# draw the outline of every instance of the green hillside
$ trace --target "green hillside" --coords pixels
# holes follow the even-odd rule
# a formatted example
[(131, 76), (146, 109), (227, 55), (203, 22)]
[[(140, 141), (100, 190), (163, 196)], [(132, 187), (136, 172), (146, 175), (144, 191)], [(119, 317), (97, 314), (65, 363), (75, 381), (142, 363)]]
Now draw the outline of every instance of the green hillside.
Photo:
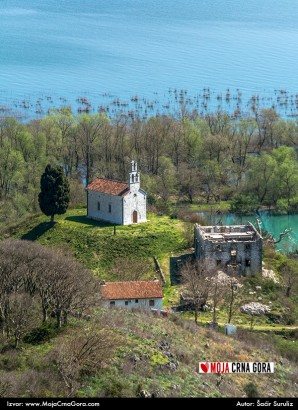
[[(252, 381), (257, 388), (259, 397), (294, 397), (296, 389), (297, 375), (297, 365), (294, 358), (285, 358), (280, 354), (275, 337), (247, 332), (240, 332), (236, 338), (227, 337), (221, 333), (201, 327), (195, 327), (193, 323), (184, 321), (173, 315), (167, 318), (158, 318), (150, 314), (99, 308), (90, 321), (72, 319), (70, 324), (49, 340), (38, 345), (29, 344), (36, 342), (36, 338), (28, 338), (20, 350), (7, 350), (0, 355), (0, 386), (7, 381), (5, 397), (64, 397), (70, 394), (70, 385), (72, 386), (71, 397), (137, 397), (142, 390), (156, 397), (245, 397), (245, 386)], [(199, 374), (199, 361), (275, 361), (275, 374), (224, 374), (222, 378), (215, 374)], [(70, 367), (78, 348), (91, 328), (102, 338), (102, 349), (99, 353), (100, 366), (91, 366), (86, 357), (81, 359), (75, 368)]]
[(147, 258), (152, 265), (152, 274), (154, 270), (152, 257), (156, 256), (161, 259), (168, 257), (171, 253), (183, 250), (186, 245), (183, 222), (164, 216), (148, 215), (148, 222), (139, 225), (121, 226), (116, 226), (116, 235), (114, 235), (114, 226), (110, 224), (91, 220), (86, 217), (86, 209), (74, 209), (61, 216), (56, 216), (57, 223), (53, 226), (48, 222), (49, 218), (42, 215), (37, 215), (25, 220), (17, 225), (6, 228), (2, 231), (2, 237), (11, 236), (15, 238), (37, 241), (43, 245), (62, 248), (72, 254), (87, 267), (102, 278), (113, 279), (111, 269), (116, 258)]
[[(249, 324), (249, 318), (238, 312), (234, 318), (238, 328), (237, 337), (227, 337), (220, 331), (209, 330), (205, 325), (211, 318), (211, 312), (201, 312), (199, 319), (201, 326), (194, 325), (192, 312), (172, 313), (166, 318), (156, 317), (148, 313), (104, 308), (96, 303), (85, 317), (80, 320), (70, 316), (68, 325), (57, 330), (54, 319), (27, 332), (17, 350), (4, 337), (0, 338), (0, 396), (9, 397), (136, 397), (143, 394), (156, 397), (245, 397), (248, 383), (253, 383), (259, 397), (294, 397), (297, 386), (297, 328), (288, 324), (276, 324), (268, 317), (259, 320), (255, 326), (259, 331), (239, 328)], [(54, 249), (61, 249), (67, 254), (72, 254), (99, 277), (113, 280), (117, 278), (113, 266), (117, 260), (147, 260), (150, 268), (145, 274), (151, 278), (156, 274), (152, 256), (158, 257), (166, 277), (164, 305), (170, 307), (179, 300), (180, 286), (170, 286), (169, 256), (190, 252), (186, 248), (191, 237), (191, 225), (169, 217), (150, 214), (146, 224), (116, 227), (116, 235), (112, 225), (91, 221), (85, 217), (86, 209), (74, 209), (57, 218), (57, 223), (53, 226), (48, 223), (48, 219), (41, 215), (31, 216), (15, 226), (8, 226), (2, 229), (1, 238), (20, 238), (35, 241)], [(199, 361), (220, 361), (273, 361), (275, 365), (275, 374), (212, 375), (198, 374)], [(285, 314), (290, 305), (286, 305), (280, 297), (282, 289), (260, 277), (247, 281), (242, 291), (243, 301), (256, 285), (261, 285), (264, 304), (271, 301), (275, 319)], [(266, 261), (277, 268), (282, 261), (271, 252), (266, 254)], [(226, 313), (224, 303), (218, 312), (219, 324), (226, 323)], [(78, 358), (78, 354), (87, 341), (93, 346)], [(292, 306), (296, 299), (292, 297)]]
[[(163, 306), (170, 308), (179, 302), (180, 286), (171, 286), (170, 273), (170, 256), (175, 255), (181, 255), (191, 252), (186, 247), (191, 243), (193, 224), (165, 216), (159, 216), (155, 214), (149, 214), (147, 223), (125, 226), (116, 226), (116, 235), (112, 224), (86, 219), (86, 209), (70, 209), (64, 215), (56, 216), (56, 223), (53, 227), (49, 222), (49, 218), (42, 215), (36, 215), (25, 219), (17, 225), (3, 228), (0, 237), (10, 237), (35, 241), (48, 247), (61, 249), (81, 262), (99, 278), (109, 280), (135, 280), (132, 275), (134, 262), (142, 260), (143, 264), (135, 264), (135, 270), (143, 269), (142, 279), (152, 279), (156, 274), (153, 256), (157, 256), (166, 279)], [(254, 322), (254, 328), (259, 329), (283, 330), (288, 326), (296, 324), (297, 312), (297, 295), (286, 299), (281, 287), (261, 277), (245, 280), (243, 288), (239, 293), (240, 297), (238, 304), (254, 301), (258, 297), (262, 297), (262, 303), (271, 304), (272, 316), (258, 316)], [(280, 267), (287, 259), (284, 255), (277, 254), (271, 249), (265, 249), (264, 256), (266, 267), (274, 269), (277, 275)], [(250, 317), (237, 309), (233, 320), (238, 326), (249, 327)], [(222, 326), (227, 321), (227, 312), (224, 302), (219, 307), (218, 320)], [(205, 323), (211, 320), (211, 312), (200, 312), (200, 320)], [(123, 269), (124, 265), (128, 265), (126, 277), (120, 276), (116, 269)], [(193, 312), (181, 313), (185, 319), (193, 319)], [(262, 286), (262, 293), (255, 294), (255, 286)], [(254, 291), (253, 295), (249, 294)]]

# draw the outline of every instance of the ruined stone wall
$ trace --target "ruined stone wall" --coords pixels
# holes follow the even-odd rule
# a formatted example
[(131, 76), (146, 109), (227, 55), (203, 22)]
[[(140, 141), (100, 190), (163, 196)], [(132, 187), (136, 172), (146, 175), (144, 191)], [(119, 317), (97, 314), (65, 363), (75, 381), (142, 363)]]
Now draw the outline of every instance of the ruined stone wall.
[(262, 239), (258, 237), (252, 241), (212, 241), (208, 239), (204, 239), (200, 234), (199, 229), (195, 227), (194, 236), (195, 256), (199, 259), (210, 259), (216, 261), (217, 264), (223, 268), (226, 269), (229, 264), (237, 266), (237, 272), (243, 275), (254, 275), (261, 272), (262, 268)]

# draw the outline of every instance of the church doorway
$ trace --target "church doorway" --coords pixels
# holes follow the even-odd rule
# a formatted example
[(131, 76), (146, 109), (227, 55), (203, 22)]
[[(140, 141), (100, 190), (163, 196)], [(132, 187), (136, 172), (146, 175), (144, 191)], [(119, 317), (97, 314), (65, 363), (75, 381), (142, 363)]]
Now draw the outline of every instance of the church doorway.
[(137, 211), (133, 211), (132, 217), (132, 221), (133, 223), (137, 223), (138, 221), (138, 216)]

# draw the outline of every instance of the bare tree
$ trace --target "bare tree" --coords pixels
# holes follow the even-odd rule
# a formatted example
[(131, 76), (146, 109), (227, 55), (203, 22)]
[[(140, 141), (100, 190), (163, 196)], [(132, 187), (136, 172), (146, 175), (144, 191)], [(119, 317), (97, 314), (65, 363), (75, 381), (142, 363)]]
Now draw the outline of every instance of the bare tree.
[(217, 322), (217, 310), (218, 306), (220, 303), (224, 298), (229, 282), (225, 273), (221, 271), (218, 271), (211, 279), (211, 283), (210, 296), (212, 300), (213, 309), (212, 314), (212, 322), (215, 323)]
[(239, 294), (239, 288), (243, 286), (239, 281), (239, 277), (237, 278), (234, 276), (230, 275), (226, 275), (226, 285), (225, 289), (224, 300), (226, 304), (228, 315), (227, 323), (231, 323), (232, 318), (234, 314), (236, 306), (237, 298)]
[(118, 281), (135, 281), (143, 279), (145, 275), (151, 271), (153, 273), (153, 268), (152, 264), (149, 260), (144, 258), (140, 258), (136, 259), (136, 258), (127, 257), (125, 258), (116, 258), (114, 262), (113, 271)]
[(68, 396), (72, 395), (79, 385), (79, 377), (85, 374), (89, 375), (94, 375), (101, 369), (104, 364), (108, 362), (119, 342), (115, 336), (107, 330), (103, 330), (97, 331), (94, 326), (93, 328), (84, 329), (69, 338), (63, 339), (63, 340), (52, 354), (53, 360), (57, 368), (59, 373), (63, 380), (65, 385), (68, 390)]
[(280, 266), (280, 271), (283, 276), (284, 285), (286, 292), (286, 297), (290, 297), (293, 289), (297, 290), (298, 286), (298, 273), (297, 267), (298, 269), (298, 263), (294, 260), (290, 259), (287, 261), (282, 263), (281, 268)]
[(26, 309), (21, 310), (19, 300), (23, 299), (23, 303), (27, 304), (36, 295), (40, 295), (40, 304), (42, 311), (43, 321), (47, 320), (49, 312), (53, 312), (57, 320), (58, 327), (67, 323), (68, 314), (74, 313), (78, 316), (90, 305), (94, 292), (95, 282), (92, 275), (77, 262), (59, 251), (54, 252), (32, 242), (7, 240), (0, 242), (0, 326), (8, 338), (13, 333), (16, 338), (16, 346), (23, 328), (22, 322), (26, 323)]
[(90, 306), (90, 301), (93, 296), (95, 287), (95, 282), (91, 274), (78, 263), (60, 252), (56, 252), (52, 257), (49, 265), (47, 282), (49, 286), (47, 291), (49, 304), (57, 320), (57, 326), (61, 327), (62, 323), (66, 325), (69, 313), (74, 312), (81, 314), (86, 308)]
[(206, 303), (212, 287), (212, 283), (211, 278), (215, 275), (216, 269), (212, 261), (205, 261), (198, 260), (194, 261), (187, 261), (181, 271), (182, 281), (193, 302), (195, 317), (195, 323), (198, 324), (198, 314), (200, 307)]
[(27, 294), (23, 293), (14, 293), (9, 296), (9, 304), (8, 308), (6, 312), (6, 321), (10, 334), (14, 336), (15, 348), (17, 348), (22, 337), (27, 331), (29, 326), (30, 312), (30, 308), (32, 303), (32, 299)]

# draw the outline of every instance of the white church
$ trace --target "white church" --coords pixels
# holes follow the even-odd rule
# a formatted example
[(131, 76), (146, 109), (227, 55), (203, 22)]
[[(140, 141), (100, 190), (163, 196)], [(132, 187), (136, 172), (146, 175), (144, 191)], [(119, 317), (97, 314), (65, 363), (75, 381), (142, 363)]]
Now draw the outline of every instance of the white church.
[(91, 219), (107, 221), (113, 224), (126, 225), (146, 222), (146, 192), (140, 188), (140, 174), (137, 169), (137, 162), (132, 160), (128, 183), (102, 178), (97, 178), (87, 185), (86, 189), (87, 193), (87, 217)]

